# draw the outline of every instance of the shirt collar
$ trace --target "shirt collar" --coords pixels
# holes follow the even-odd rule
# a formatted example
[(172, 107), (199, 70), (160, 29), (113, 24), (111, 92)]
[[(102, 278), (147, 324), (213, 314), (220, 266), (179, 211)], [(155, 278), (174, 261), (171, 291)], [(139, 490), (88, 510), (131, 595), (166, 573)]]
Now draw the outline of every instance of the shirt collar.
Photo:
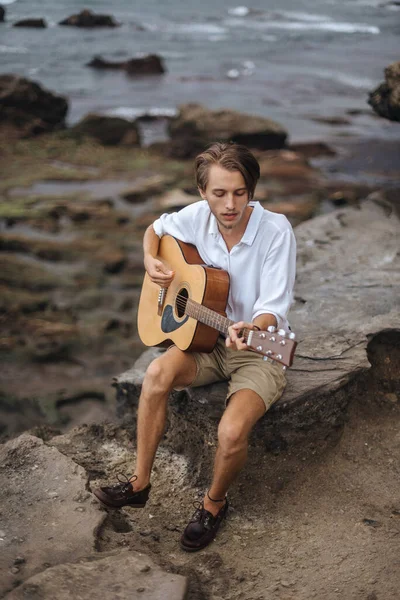
[[(251, 201), (250, 206), (254, 208), (250, 216), (246, 229), (242, 238), (240, 242), (251, 246), (253, 243), (259, 227), (264, 211), (263, 207), (261, 205), (258, 201)], [(216, 218), (211, 212), (210, 214), (210, 221), (208, 231), (208, 233), (216, 237), (220, 235)]]

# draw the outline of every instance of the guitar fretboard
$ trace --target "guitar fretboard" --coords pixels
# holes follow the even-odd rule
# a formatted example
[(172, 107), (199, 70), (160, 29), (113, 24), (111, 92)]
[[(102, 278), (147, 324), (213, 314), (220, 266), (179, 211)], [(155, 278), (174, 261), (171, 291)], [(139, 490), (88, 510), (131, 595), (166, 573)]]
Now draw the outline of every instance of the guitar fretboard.
[[(217, 330), (224, 335), (228, 337), (228, 327), (234, 324), (234, 321), (233, 321), (202, 305), (189, 298), (186, 303), (185, 314)], [(243, 333), (246, 341), (249, 330), (245, 329), (244, 328)]]

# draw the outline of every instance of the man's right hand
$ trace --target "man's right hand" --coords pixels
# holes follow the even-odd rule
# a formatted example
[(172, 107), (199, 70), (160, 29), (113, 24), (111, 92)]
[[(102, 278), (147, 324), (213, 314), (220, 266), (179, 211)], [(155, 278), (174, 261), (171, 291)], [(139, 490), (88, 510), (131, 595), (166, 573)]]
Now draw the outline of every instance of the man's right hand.
[(147, 256), (144, 260), (144, 265), (147, 272), (152, 282), (162, 287), (168, 287), (172, 281), (174, 277), (175, 273), (166, 267), (162, 261), (151, 256)]

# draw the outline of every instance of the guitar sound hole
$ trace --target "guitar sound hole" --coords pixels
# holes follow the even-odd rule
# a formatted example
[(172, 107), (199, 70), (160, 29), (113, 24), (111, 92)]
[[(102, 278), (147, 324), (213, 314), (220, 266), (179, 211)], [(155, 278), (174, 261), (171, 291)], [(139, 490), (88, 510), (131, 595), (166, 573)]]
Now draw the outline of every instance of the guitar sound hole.
[(188, 293), (187, 289), (183, 288), (182, 288), (177, 295), (176, 300), (176, 312), (179, 318), (181, 318), (185, 315), (185, 311), (188, 297)]

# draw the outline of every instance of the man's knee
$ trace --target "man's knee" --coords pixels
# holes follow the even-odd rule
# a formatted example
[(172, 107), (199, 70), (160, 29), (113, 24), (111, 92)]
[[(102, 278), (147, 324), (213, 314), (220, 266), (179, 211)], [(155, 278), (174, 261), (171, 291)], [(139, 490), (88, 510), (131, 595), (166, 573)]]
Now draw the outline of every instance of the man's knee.
[(144, 377), (143, 386), (146, 390), (150, 390), (153, 392), (168, 392), (173, 386), (174, 374), (165, 363), (163, 356), (153, 360), (147, 369)]
[(220, 448), (225, 452), (229, 454), (233, 453), (243, 448), (243, 446), (247, 445), (248, 431), (242, 422), (232, 421), (223, 418), (218, 428), (218, 440)]

